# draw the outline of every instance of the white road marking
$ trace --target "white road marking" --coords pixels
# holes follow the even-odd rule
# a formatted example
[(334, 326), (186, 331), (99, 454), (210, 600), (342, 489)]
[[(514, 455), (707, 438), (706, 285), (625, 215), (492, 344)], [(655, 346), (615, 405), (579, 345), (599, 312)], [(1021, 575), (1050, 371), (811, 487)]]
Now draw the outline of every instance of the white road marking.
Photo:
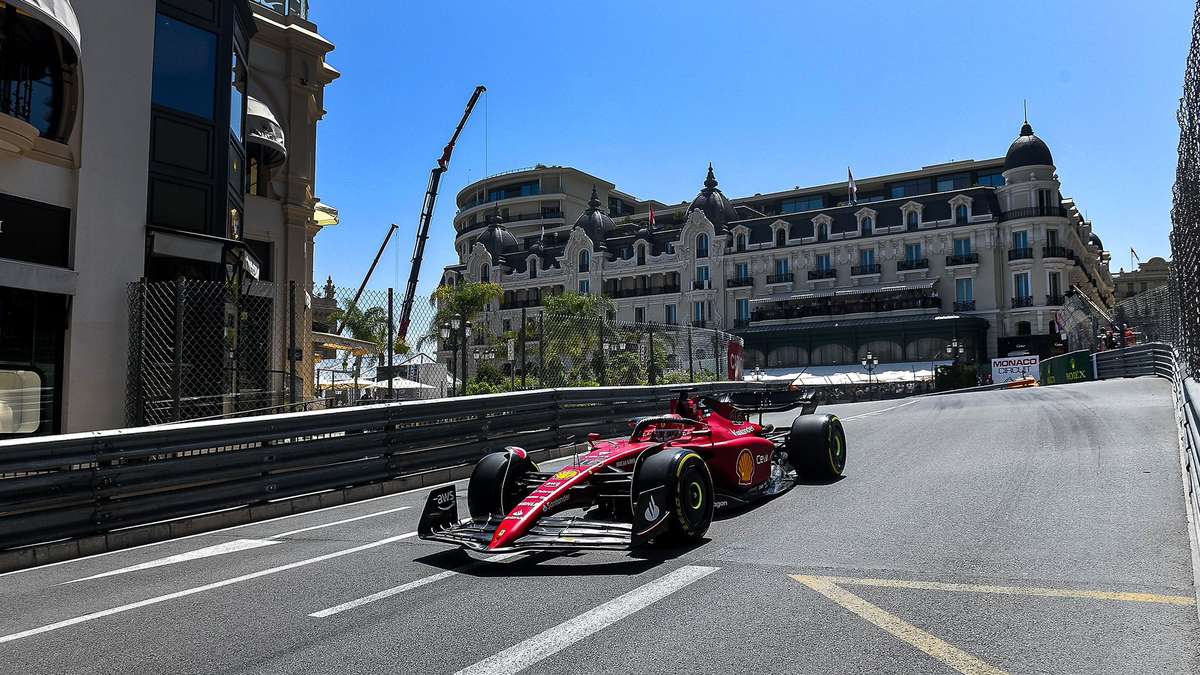
[(1006, 671), (1001, 670), (909, 623), (833, 583), (826, 578), (792, 574), (792, 578), (924, 653), (965, 675), (1007, 675)]
[(102, 573), (66, 582), (65, 585), (99, 578), (112, 576), (210, 557), (273, 545), (281, 543), (280, 541), (268, 540), (238, 539), (184, 553), (171, 556)]
[[(458, 570), (448, 570), (443, 572), (419, 579), (332, 607), (309, 614), (310, 617), (319, 618), (324, 618), (380, 600), (424, 586), (459, 574)], [(492, 556), (485, 562), (498, 562), (523, 554), (519, 551)], [(476, 561), (475, 565), (485, 561)]]
[(239, 583), (310, 565), (351, 554), (375, 548), (416, 536), (416, 531), (403, 534), (322, 555), (195, 587), (88, 614), (8, 635), (0, 636), (0, 645), (9, 642), (145, 607)]
[(871, 416), (879, 415), (889, 411), (917, 403), (920, 399), (914, 399), (901, 404), (878, 410), (843, 418), (839, 417), (840, 421), (849, 421)]
[(678, 569), (496, 654), (459, 671), (456, 675), (502, 675), (516, 673), (552, 655), (714, 572), (720, 568), (688, 565)]
[(406, 510), (413, 508), (409, 506), (404, 506), (367, 514), (328, 523), (321, 524), (298, 529), (269, 536), (268, 539), (277, 539), (302, 533), (348, 523)]

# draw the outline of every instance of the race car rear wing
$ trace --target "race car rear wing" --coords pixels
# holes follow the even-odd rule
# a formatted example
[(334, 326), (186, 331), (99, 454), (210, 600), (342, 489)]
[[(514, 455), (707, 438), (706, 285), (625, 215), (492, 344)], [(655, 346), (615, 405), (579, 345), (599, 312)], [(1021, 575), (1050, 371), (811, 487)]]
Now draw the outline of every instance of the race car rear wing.
[(748, 415), (755, 414), (761, 415), (765, 413), (787, 412), (799, 408), (801, 415), (813, 414), (816, 410), (815, 390), (794, 389), (780, 390), (764, 389), (728, 393), (725, 397), (737, 410)]

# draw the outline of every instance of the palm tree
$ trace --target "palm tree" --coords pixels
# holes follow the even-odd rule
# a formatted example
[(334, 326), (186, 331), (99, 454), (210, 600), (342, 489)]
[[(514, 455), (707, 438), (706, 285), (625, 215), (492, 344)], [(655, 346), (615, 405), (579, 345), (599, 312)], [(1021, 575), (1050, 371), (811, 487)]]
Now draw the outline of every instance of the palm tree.
[[(449, 324), (456, 316), (460, 321), (470, 322), (475, 320), (489, 305), (493, 301), (503, 296), (503, 288), (499, 284), (489, 283), (466, 282), (457, 284), (439, 286), (430, 297), (430, 303), (435, 309), (435, 313), (430, 323), (427, 333), (418, 339), (417, 345), (422, 348), (429, 344), (437, 344), (440, 334), (441, 326)], [(456, 345), (459, 337), (455, 336), (450, 339)], [(462, 358), (465, 358), (465, 348)], [(466, 370), (464, 361), (463, 370)]]
[(599, 366), (594, 357), (600, 353), (601, 336), (608, 328), (608, 314), (614, 310), (612, 299), (599, 295), (568, 292), (545, 299), (543, 318), (544, 348), (543, 363), (547, 372), (542, 374), (543, 382), (559, 380), (555, 385), (578, 384), (593, 381), (593, 377)]

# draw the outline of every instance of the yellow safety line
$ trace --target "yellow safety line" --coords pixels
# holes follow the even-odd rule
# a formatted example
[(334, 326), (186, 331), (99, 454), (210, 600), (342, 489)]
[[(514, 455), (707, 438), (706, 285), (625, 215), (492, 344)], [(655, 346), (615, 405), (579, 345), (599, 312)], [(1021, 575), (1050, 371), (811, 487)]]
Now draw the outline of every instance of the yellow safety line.
[(904, 621), (898, 617), (836, 585), (830, 578), (799, 575), (792, 575), (793, 579), (835, 602), (839, 605), (959, 672), (968, 675), (1007, 675), (1006, 671), (993, 667), (974, 656)]
[(824, 576), (818, 577), (834, 584), (956, 592), (963, 592), (1060, 598), (1092, 599), (1165, 604), (1171, 605), (1190, 606), (1195, 604), (1195, 599), (1190, 596), (1164, 595), (1151, 593), (1098, 591), (1036, 587), (984, 585), (930, 582), (909, 580)]

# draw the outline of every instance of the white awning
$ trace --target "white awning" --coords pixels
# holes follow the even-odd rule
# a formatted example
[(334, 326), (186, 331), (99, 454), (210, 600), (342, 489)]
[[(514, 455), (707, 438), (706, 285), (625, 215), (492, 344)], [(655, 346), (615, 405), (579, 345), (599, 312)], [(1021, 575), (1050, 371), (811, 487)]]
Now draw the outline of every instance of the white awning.
[(272, 111), (263, 103), (252, 96), (247, 96), (247, 116), (246, 120), (247, 130), (246, 142), (260, 144), (268, 150), (268, 164), (274, 166), (283, 163), (286, 159), (287, 154), (285, 134)]
[(315, 205), (314, 216), (314, 221), (317, 226), (324, 227), (338, 224), (340, 220), (339, 212), (335, 207), (319, 202)]
[(61, 35), (74, 50), (77, 57), (82, 58), (80, 28), (77, 18), (69, 0), (6, 0), (6, 2), (19, 10), (36, 18)]

